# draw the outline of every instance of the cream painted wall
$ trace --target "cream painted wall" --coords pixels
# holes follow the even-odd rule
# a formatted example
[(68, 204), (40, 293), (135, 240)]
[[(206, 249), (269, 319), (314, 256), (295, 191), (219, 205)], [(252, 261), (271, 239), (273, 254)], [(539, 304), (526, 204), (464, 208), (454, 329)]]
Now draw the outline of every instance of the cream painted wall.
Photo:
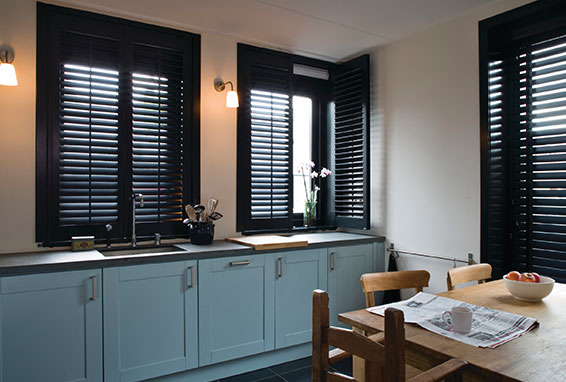
[[(28, 251), (37, 249), (35, 242), (35, 96), (36, 2), (32, 0), (7, 0), (0, 2), (0, 14), (3, 20), (0, 24), (0, 46), (10, 46), (15, 52), (15, 65), (19, 82), (19, 87), (0, 86), (0, 213), (0, 253)], [(211, 33), (201, 33), (201, 200), (206, 201), (210, 195), (220, 200), (218, 209), (225, 217), (216, 223), (216, 237), (220, 238), (235, 235), (236, 215), (236, 110), (225, 108), (226, 93), (217, 93), (212, 86), (216, 77), (236, 82), (236, 40)], [(170, 25), (178, 29), (179, 25)]]
[[(374, 221), (374, 227), (399, 249), (433, 254), (466, 260), (470, 252), (478, 262), (480, 251), (480, 182), (478, 21), (529, 2), (529, 1), (503, 1), (386, 46), (377, 51), (379, 74), (378, 102), (383, 113), (386, 140), (385, 147), (385, 221)], [(402, 269), (428, 269), (432, 274), (429, 291), (436, 292), (445, 290), (445, 272), (454, 265), (449, 262), (402, 255), (398, 265)]]
[[(465, 258), (470, 251), (479, 258), (479, 214), (480, 185), (479, 162), (477, 21), (527, 2), (506, 0), (374, 51), (371, 55), (372, 84), (371, 182), (371, 206), (372, 232), (385, 235), (399, 248)], [(35, 248), (35, 0), (5, 0), (0, 3), (0, 46), (9, 44), (15, 51), (15, 60), (20, 86), (14, 88), (0, 87), (0, 236), (0, 253), (31, 250)], [(236, 111), (224, 107), (225, 94), (216, 92), (212, 86), (215, 78), (236, 81), (236, 40), (225, 36), (202, 32), (201, 97), (201, 198), (215, 197), (220, 200), (219, 210), (226, 217), (217, 223), (216, 238), (236, 235)], [(443, 290), (444, 275), (450, 264), (403, 257), (400, 267), (409, 269), (428, 268), (433, 274), (432, 290)], [(181, 26), (162, 24), (176, 28)]]
[(218, 210), (224, 217), (216, 222), (215, 233), (215, 238), (235, 236), (236, 218), (236, 132), (237, 109), (230, 109), (225, 107), (226, 99), (226, 91), (219, 93), (213, 87), (214, 79), (221, 78), (225, 81), (232, 81), (237, 88), (237, 41), (215, 35), (203, 34), (201, 39), (202, 49), (201, 86), (201, 201), (207, 201), (209, 197), (214, 197), (219, 200)]
[(0, 86), (0, 253), (35, 248), (34, 240), (35, 230), (35, 41), (36, 37), (35, 20), (35, 2), (30, 0), (20, 1), (0, 1), (0, 14), (3, 20), (0, 24), (0, 47), (10, 46), (14, 49), (15, 55), (14, 64), (16, 68), (19, 86), (15, 87)]

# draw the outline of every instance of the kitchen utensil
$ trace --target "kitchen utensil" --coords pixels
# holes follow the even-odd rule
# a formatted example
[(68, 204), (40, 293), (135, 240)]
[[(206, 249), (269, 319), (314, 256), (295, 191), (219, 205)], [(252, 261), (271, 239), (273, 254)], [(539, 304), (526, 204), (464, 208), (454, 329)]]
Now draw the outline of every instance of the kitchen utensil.
[(197, 218), (195, 210), (190, 204), (189, 204), (185, 206), (185, 210), (188, 217), (191, 221), (197, 221)]
[(215, 212), (216, 209), (218, 204), (218, 200), (214, 198), (209, 198), (208, 203), (208, 214), (211, 215)]
[(205, 211), (205, 207), (203, 205), (199, 204), (200, 205), (196, 205), (193, 207), (196, 214), (196, 220), (194, 221), (201, 222), (203, 221), (203, 212)]
[(218, 220), (224, 216), (220, 213), (218, 212), (214, 212), (209, 215), (209, 219), (213, 221)]

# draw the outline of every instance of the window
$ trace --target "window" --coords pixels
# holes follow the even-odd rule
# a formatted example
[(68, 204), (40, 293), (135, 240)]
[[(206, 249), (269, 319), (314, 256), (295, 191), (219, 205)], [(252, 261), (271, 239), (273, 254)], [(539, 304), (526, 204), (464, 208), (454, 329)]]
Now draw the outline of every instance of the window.
[(144, 194), (144, 206), (136, 211), (138, 236), (151, 236), (158, 231), (165, 237), (183, 236), (186, 232), (182, 223), (182, 205), (198, 198), (199, 160), (199, 119), (198, 115), (200, 43), (197, 35), (39, 3), (38, 9), (37, 148), (37, 241), (49, 245), (67, 242), (75, 235), (95, 235), (97, 239), (105, 239), (107, 223), (112, 225), (111, 237), (117, 242), (131, 238), (131, 214), (132, 194)]
[(306, 194), (311, 192), (311, 183), (305, 181), (302, 171), (303, 164), (313, 161), (312, 142), (313, 116), (313, 100), (308, 97), (294, 95), (292, 101), (292, 108), (294, 125), (293, 136), (293, 214), (303, 214), (306, 198)]
[(512, 270), (533, 271), (552, 277), (563, 283), (566, 279), (566, 24), (557, 21), (553, 15), (565, 11), (537, 3), (509, 12), (502, 18), (497, 17), (483, 21), (480, 25), (480, 50), (482, 69), (482, 260), (492, 264), (495, 274), (500, 275)]
[(369, 56), (364, 56), (340, 65), (238, 44), (238, 85), (241, 97), (241, 105), (238, 111), (238, 141), (237, 230), (246, 232), (291, 230), (301, 225), (302, 219), (296, 217), (304, 211), (304, 187), (302, 178), (293, 172), (299, 161), (315, 161), (318, 171), (322, 167), (329, 167), (335, 174), (322, 183), (317, 216), (318, 227), (346, 227), (369, 228), (368, 180), (369, 168), (368, 152), (369, 80)]

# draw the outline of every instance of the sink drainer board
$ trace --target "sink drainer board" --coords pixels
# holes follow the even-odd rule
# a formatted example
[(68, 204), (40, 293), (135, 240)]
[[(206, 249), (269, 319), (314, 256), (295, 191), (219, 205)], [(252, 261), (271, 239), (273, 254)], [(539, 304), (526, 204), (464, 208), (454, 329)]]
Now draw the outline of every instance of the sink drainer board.
[(255, 250), (263, 250), (280, 249), (300, 247), (304, 247), (308, 246), (308, 241), (299, 237), (271, 235), (258, 235), (256, 236), (244, 236), (240, 237), (226, 238), (227, 241), (251, 247)]

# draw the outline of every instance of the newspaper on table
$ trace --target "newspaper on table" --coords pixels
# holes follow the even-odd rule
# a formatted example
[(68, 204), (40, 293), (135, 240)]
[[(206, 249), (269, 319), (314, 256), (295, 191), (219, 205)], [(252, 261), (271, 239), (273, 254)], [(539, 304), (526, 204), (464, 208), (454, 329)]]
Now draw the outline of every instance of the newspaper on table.
[[(409, 300), (368, 308), (369, 312), (384, 316), (385, 309), (392, 307), (403, 311), (406, 323), (414, 323), (430, 331), (477, 347), (494, 348), (512, 340), (520, 336), (538, 325), (535, 319), (451, 299), (426, 293), (420, 292)], [(441, 317), (443, 311), (449, 311), (456, 306), (461, 306), (470, 309), (473, 313), (472, 328), (469, 333), (460, 333), (452, 331)]]

